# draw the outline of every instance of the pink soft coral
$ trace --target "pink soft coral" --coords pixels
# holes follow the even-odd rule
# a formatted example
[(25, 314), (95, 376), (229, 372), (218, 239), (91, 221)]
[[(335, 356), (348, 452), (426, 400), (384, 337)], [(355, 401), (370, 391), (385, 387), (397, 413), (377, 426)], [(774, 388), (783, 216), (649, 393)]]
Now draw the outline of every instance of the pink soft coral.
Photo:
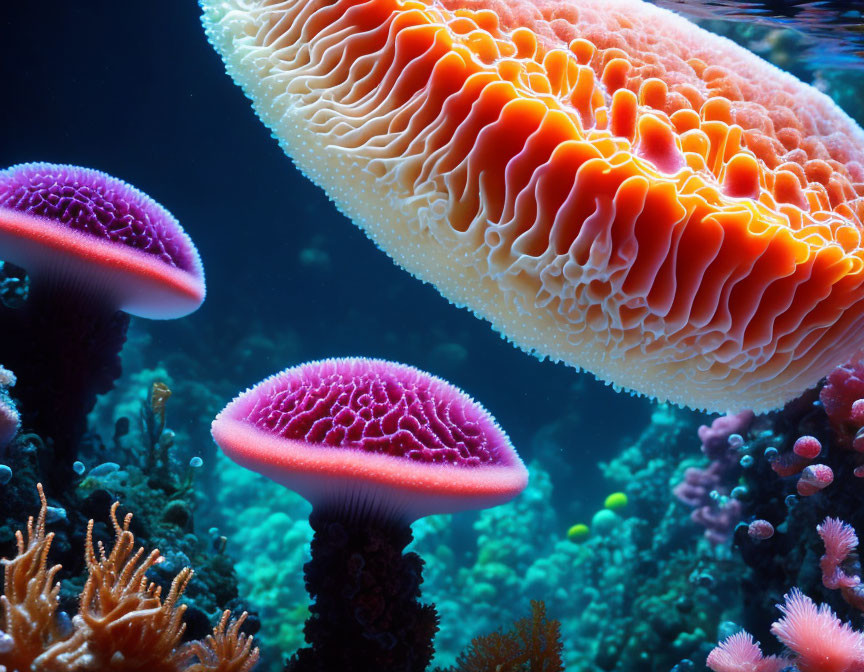
[(715, 672), (777, 672), (792, 662), (788, 659), (772, 656), (764, 659), (760, 648), (749, 633), (742, 631), (729, 637), (712, 650), (707, 659), (706, 663), (709, 668)]
[(849, 575), (840, 566), (858, 546), (858, 538), (853, 528), (849, 525), (837, 518), (828, 517), (816, 528), (825, 545), (825, 552), (820, 561), (820, 567), (822, 571), (823, 583), (829, 589), (849, 588), (857, 585), (861, 582), (859, 577)]
[(706, 662), (709, 668), (715, 672), (777, 672), (787, 666), (793, 665), (801, 672), (864, 672), (864, 636), (846, 623), (841, 622), (827, 605), (818, 606), (796, 588), (785, 596), (785, 603), (778, 606), (783, 615), (771, 628), (772, 633), (794, 654), (794, 658), (772, 657), (764, 658), (759, 646), (747, 632), (740, 632), (724, 640), (709, 655)]
[(827, 605), (816, 606), (814, 602), (797, 589), (793, 589), (785, 598), (785, 604), (779, 607), (784, 616), (772, 625), (771, 632), (796, 654), (795, 664), (801, 672), (861, 672), (864, 668), (864, 645), (862, 634), (841, 622)]

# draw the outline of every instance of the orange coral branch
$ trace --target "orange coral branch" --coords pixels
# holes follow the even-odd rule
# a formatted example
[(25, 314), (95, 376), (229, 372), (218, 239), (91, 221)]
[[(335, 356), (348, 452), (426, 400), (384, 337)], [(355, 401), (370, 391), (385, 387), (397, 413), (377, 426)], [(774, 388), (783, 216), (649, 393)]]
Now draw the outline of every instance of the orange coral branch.
[(251, 637), (239, 632), (248, 614), (244, 612), (238, 619), (229, 622), (230, 613), (227, 609), (223, 614), (218, 625), (213, 629), (213, 634), (208, 636), (203, 642), (193, 642), (190, 648), (200, 661), (189, 668), (187, 672), (249, 672), (257, 662), (259, 655), (259, 649), (252, 649), (253, 641)]
[(177, 605), (194, 572), (186, 567), (175, 578), (163, 602), (160, 588), (146, 577), (147, 571), (161, 560), (161, 552), (154, 550), (146, 556), (143, 548), (135, 549), (134, 534), (129, 530), (132, 515), (127, 513), (121, 526), (117, 519), (118, 502), (112, 506), (110, 515), (116, 539), (109, 554), (101, 543), (94, 544), (92, 519), (88, 524), (85, 546), (85, 559), (89, 574), (81, 595), (78, 614), (73, 618), (73, 632), (63, 640), (56, 617), (60, 584), (54, 582), (61, 565), (48, 568), (46, 561), (54, 534), (45, 531), (47, 503), (40, 484), (41, 509), (37, 519), (28, 519), (26, 544), (22, 532), (16, 532), (17, 554), (13, 560), (5, 560), (5, 595), (0, 596), (2, 631), (0, 635), (11, 647), (0, 646), (0, 669), (46, 672), (121, 672), (146, 669), (150, 672), (249, 672), (258, 659), (258, 648), (253, 649), (251, 637), (239, 633), (246, 614), (231, 622), (227, 611), (206, 641), (181, 645), (186, 605)]
[(458, 658), (456, 667), (441, 672), (485, 672), (492, 670), (503, 672), (517, 672), (523, 670), (534, 672), (563, 672), (564, 668), (561, 658), (562, 645), (560, 641), (560, 622), (546, 618), (545, 602), (531, 600), (532, 617), (517, 620), (508, 632), (494, 632), (485, 636), (476, 637), (465, 651)]
[(118, 502), (112, 506), (110, 516), (115, 532), (115, 543), (109, 555), (100, 543), (97, 556), (92, 537), (93, 521), (88, 524), (85, 552), (89, 575), (81, 595), (79, 612), (73, 620), (75, 632), (71, 638), (57, 645), (36, 660), (45, 670), (60, 662), (75, 669), (111, 670), (146, 669), (171, 671), (180, 669), (191, 657), (185, 648), (178, 649), (185, 627), (182, 619), (186, 606), (175, 604), (192, 577), (192, 570), (186, 568), (175, 578), (165, 602), (161, 601), (161, 589), (146, 578), (146, 572), (162, 558), (160, 552), (155, 550), (145, 557), (143, 547), (134, 552), (134, 536), (129, 529), (132, 516), (128, 513), (121, 526), (117, 519)]
[(8, 651), (0, 650), (0, 665), (10, 670), (29, 670), (36, 657), (48, 646), (61, 638), (55, 617), (57, 609), (60, 584), (54, 581), (60, 565), (47, 568), (47, 557), (54, 537), (53, 533), (46, 534), (45, 527), (47, 503), (41, 484), (37, 485), (41, 506), (40, 511), (35, 521), (32, 516), (28, 519), (26, 544), (21, 530), (16, 532), (17, 556), (11, 560), (4, 560), (5, 594), (0, 597), (2, 632), (12, 641)]

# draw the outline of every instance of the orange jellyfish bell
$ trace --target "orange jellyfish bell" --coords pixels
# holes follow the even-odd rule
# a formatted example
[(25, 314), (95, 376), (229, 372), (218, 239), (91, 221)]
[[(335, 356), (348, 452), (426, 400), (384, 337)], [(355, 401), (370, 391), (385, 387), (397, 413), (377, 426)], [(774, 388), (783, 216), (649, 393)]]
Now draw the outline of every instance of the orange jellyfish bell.
[(864, 133), (828, 97), (725, 39), (705, 31), (673, 13), (637, 0), (258, 0), (202, 0), (207, 35), (288, 155), (398, 264), (485, 319), (522, 349), (589, 370), (607, 382), (661, 399), (711, 410), (775, 408), (809, 387), (864, 345), (864, 247), (861, 240), (864, 185)]

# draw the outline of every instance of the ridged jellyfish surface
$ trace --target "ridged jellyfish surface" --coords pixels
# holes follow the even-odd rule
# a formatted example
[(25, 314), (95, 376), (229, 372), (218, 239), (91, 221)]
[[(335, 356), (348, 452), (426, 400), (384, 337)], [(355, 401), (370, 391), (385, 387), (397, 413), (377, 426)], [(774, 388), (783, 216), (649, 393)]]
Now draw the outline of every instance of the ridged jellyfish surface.
[(712, 410), (771, 409), (800, 393), (864, 345), (864, 251), (861, 240), (864, 185), (864, 133), (828, 97), (723, 38), (707, 32), (675, 14), (637, 0), (336, 0), (203, 0), (206, 33), (287, 154), (397, 263), (492, 323), (497, 330), (525, 350), (589, 370), (603, 380), (656, 398)]

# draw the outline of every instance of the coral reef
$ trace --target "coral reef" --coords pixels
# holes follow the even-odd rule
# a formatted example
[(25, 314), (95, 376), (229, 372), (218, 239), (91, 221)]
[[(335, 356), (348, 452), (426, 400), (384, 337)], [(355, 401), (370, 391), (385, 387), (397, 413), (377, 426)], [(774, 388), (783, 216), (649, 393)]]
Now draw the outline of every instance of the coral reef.
[(745, 433), (753, 419), (752, 411), (744, 411), (737, 414), (729, 414), (716, 418), (710, 426), (699, 426), (698, 435), (702, 443), (701, 451), (710, 461), (708, 468), (688, 467), (684, 472), (684, 479), (672, 490), (676, 498), (686, 505), (692, 508), (691, 519), (705, 528), (705, 537), (715, 544), (721, 544), (728, 540), (736, 523), (740, 520), (741, 504), (737, 499), (729, 497), (741, 468), (738, 450), (743, 442), (741, 434)]
[(61, 566), (46, 563), (55, 534), (46, 532), (48, 505), (40, 484), (41, 509), (37, 518), (28, 520), (26, 540), (20, 531), (16, 532), (17, 556), (5, 561), (4, 595), (1, 600), (3, 645), (0, 649), (0, 665), (12, 670), (103, 672), (111, 670), (147, 669), (156, 672), (178, 672), (182, 670), (197, 672), (250, 672), (258, 657), (258, 650), (252, 647), (251, 638), (240, 632), (245, 614), (229, 625), (226, 611), (208, 639), (183, 645), (185, 605), (177, 604), (192, 575), (192, 569), (185, 568), (172, 580), (170, 589), (163, 601), (160, 587), (147, 578), (147, 572), (163, 559), (157, 549), (146, 556), (143, 547), (135, 550), (135, 538), (130, 529), (132, 514), (126, 514), (122, 524), (117, 521), (117, 502), (111, 507), (110, 516), (115, 536), (113, 547), (108, 555), (100, 542), (97, 552), (93, 536), (94, 520), (88, 524), (85, 548), (88, 576), (80, 596), (78, 611), (69, 625), (64, 627), (58, 613), (60, 586), (55, 581)]
[(721, 622), (728, 596), (736, 594), (741, 562), (718, 554), (709, 542), (696, 543), (700, 531), (685, 518), (682, 505), (668, 501), (670, 485), (680, 473), (679, 463), (692, 449), (698, 421), (692, 414), (661, 406), (636, 440), (624, 442), (617, 456), (602, 466), (609, 483), (625, 491), (629, 505), (618, 512), (604, 510), (603, 523), (592, 524), (590, 535), (576, 543), (563, 538), (566, 527), (552, 503), (555, 498), (549, 473), (542, 462), (531, 461), (529, 488), (513, 502), (483, 512), (473, 521), (461, 515), (426, 518), (415, 526), (416, 548), (427, 562), (424, 594), (437, 603), (442, 627), (436, 640), (438, 665), (453, 665), (465, 643), (465, 633), (478, 634), (498, 628), (502, 620), (517, 620), (533, 599), (542, 597), (560, 620), (564, 649), (562, 655), (568, 670), (583, 671), (640, 669), (666, 672), (683, 659), (697, 660)]
[(218, 533), (230, 540), (229, 546), (234, 557), (239, 590), (249, 605), (255, 608), (262, 628), (256, 635), (262, 644), (262, 658), (268, 669), (276, 669), (279, 664), (278, 652), (292, 653), (304, 645), (303, 625), (309, 615), (308, 598), (303, 579), (303, 566), (309, 559), (309, 550), (313, 532), (309, 524), (310, 505), (298, 495), (240, 467), (221, 455), (216, 461), (212, 485), (214, 507), (222, 514), (211, 521), (219, 525)]
[[(195, 566), (198, 571), (189, 578), (184, 597), (187, 608), (183, 615), (188, 637), (203, 638), (209, 629), (208, 621), (216, 620), (225, 608), (240, 611), (249, 610), (247, 604), (239, 599), (233, 559), (225, 551), (225, 540), (218, 534), (208, 532), (195, 524), (201, 481), (187, 456), (190, 443), (187, 433), (181, 434), (182, 446), (175, 445), (176, 435), (153, 417), (152, 385), (133, 377), (127, 395), (135, 411), (126, 436), (116, 437), (111, 448), (106, 448), (97, 434), (88, 434), (79, 448), (80, 461), (74, 463), (72, 481), (59, 492), (47, 492), (50, 503), (47, 524), (53, 528), (53, 552), (62, 566), (61, 609), (73, 611), (85, 579), (86, 565), (82, 560), (88, 518), (95, 519), (94, 534), (99, 543), (106, 543), (111, 537), (112, 521), (106, 514), (112, 501), (119, 499), (136, 514), (134, 524), (136, 536), (147, 545), (165, 549), (160, 562), (149, 569), (148, 577), (168, 593), (175, 575), (187, 566)], [(13, 526), (20, 524), (34, 505), (35, 484), (51, 466), (51, 451), (37, 435), (24, 432), (8, 448), (6, 461), (13, 476), (0, 492), (0, 499), (6, 517), (0, 531), (0, 555), (14, 552)], [(245, 633), (254, 633), (258, 627), (257, 615), (251, 614), (242, 625)], [(162, 445), (168, 450), (168, 464), (158, 461), (160, 454), (154, 447)], [(155, 455), (157, 468), (147, 470)]]

